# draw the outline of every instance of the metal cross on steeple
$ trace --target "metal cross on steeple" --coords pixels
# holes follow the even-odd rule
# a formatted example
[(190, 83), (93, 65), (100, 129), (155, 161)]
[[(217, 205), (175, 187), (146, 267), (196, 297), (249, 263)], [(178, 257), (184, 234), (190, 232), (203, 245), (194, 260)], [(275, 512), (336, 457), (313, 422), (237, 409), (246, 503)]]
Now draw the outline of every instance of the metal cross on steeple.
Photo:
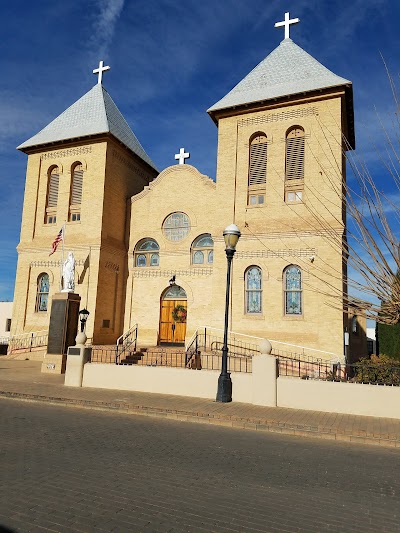
[(275, 27), (280, 27), (284, 26), (285, 30), (285, 39), (289, 39), (289, 33), (290, 25), (295, 24), (300, 22), (300, 18), (290, 19), (289, 12), (285, 12), (285, 20), (281, 22), (275, 23)]
[(98, 84), (102, 84), (102, 80), (103, 72), (110, 70), (110, 66), (105, 66), (104, 68), (104, 63), (102, 59), (99, 63), (99, 67), (98, 68), (93, 70), (93, 74), (98, 74)]
[(175, 154), (175, 159), (178, 160), (179, 160), (179, 165), (184, 164), (185, 164), (185, 159), (190, 158), (190, 153), (186, 153), (184, 149), (185, 148), (181, 148), (179, 154)]

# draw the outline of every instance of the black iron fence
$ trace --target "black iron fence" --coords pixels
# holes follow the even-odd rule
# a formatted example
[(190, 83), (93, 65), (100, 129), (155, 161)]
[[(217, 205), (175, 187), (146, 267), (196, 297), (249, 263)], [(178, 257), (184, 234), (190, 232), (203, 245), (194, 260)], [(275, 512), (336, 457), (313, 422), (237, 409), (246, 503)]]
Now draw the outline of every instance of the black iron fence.
[(163, 350), (147, 351), (147, 350), (143, 352), (139, 351), (130, 354), (118, 360), (117, 364), (124, 365), (153, 366), (159, 366), (179, 368), (185, 368), (185, 353), (181, 351), (179, 352)]
[(33, 332), (28, 334), (18, 336), (10, 337), (8, 340), (8, 353), (14, 353), (20, 351), (28, 351), (30, 352), (35, 349), (47, 346), (48, 342), (48, 333), (37, 333)]
[[(139, 366), (185, 368), (195, 370), (221, 370), (222, 358), (222, 353), (216, 353), (194, 354), (188, 365), (187, 362), (186, 353), (183, 351), (161, 350), (163, 349), (140, 351), (126, 353), (121, 357), (116, 348), (107, 346), (93, 346), (91, 360), (92, 363), (104, 363), (122, 365), (135, 365)], [(251, 373), (252, 369), (252, 357), (248, 356), (242, 356), (228, 355), (228, 370), (231, 372), (238, 372)]]
[(296, 360), (280, 357), (279, 356), (278, 361), (279, 376), (285, 376), (296, 377), (304, 379), (313, 379), (337, 382), (348, 382), (379, 385), (400, 386), (400, 364), (395, 362), (392, 364), (381, 364), (368, 360), (364, 360), (358, 363), (343, 365), (339, 364), (332, 364), (328, 362), (312, 362)]
[(116, 364), (117, 350), (115, 346), (112, 347), (108, 346), (92, 346), (91, 361), (93, 363), (109, 363)]

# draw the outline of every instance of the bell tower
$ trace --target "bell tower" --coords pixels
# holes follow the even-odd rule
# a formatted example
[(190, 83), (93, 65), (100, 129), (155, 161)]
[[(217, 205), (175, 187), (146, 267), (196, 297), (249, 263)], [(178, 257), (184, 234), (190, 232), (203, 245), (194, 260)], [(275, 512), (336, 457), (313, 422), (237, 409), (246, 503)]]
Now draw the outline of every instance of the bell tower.
[(91, 311), (87, 326), (87, 335), (95, 344), (111, 344), (122, 333), (127, 271), (127, 235), (128, 220), (127, 199), (142, 190), (159, 173), (102, 84), (103, 73), (110, 69), (102, 63), (93, 71), (98, 77), (98, 83), (89, 91), (38, 133), (17, 148), (28, 155), (25, 191), (15, 290), (12, 335), (48, 330), (52, 296), (60, 290), (62, 245), (50, 256), (52, 243), (63, 226), (64, 231), (62, 244), (66, 255), (72, 251), (76, 260), (75, 291), (81, 298), (81, 306)]
[[(289, 35), (291, 25), (300, 22), (286, 14), (284, 21), (274, 25), (285, 28), (285, 39), (225, 96), (207, 111), (218, 127), (217, 191), (219, 199), (220, 235), (224, 227), (233, 222), (243, 231), (234, 263), (234, 274), (237, 278), (236, 286), (245, 286), (244, 294), (232, 294), (232, 331), (245, 331), (250, 335), (284, 340), (288, 344), (317, 347), (332, 353), (331, 346), (335, 345), (339, 354), (343, 354), (343, 311), (342, 303), (346, 271), (345, 244), (346, 234), (345, 205), (341, 196), (346, 178), (345, 152), (355, 147), (352, 83), (333, 73), (293, 42)], [(263, 295), (263, 307), (258, 302), (256, 292)], [(249, 298), (256, 298), (252, 308)]]

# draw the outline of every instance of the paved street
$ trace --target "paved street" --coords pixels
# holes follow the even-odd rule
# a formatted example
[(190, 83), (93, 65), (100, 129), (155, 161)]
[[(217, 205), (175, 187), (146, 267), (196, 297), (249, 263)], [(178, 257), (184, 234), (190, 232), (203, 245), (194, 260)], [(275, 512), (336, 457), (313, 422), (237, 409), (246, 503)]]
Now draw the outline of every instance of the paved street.
[(305, 531), (396, 532), (400, 530), (400, 454), (395, 449), (308, 439), (130, 415), (76, 409), (4, 399), (0, 399), (1, 432), (0, 439), (1, 482), (0, 523), (4, 530), (27, 532), (115, 531), (204, 532), (285, 531)]

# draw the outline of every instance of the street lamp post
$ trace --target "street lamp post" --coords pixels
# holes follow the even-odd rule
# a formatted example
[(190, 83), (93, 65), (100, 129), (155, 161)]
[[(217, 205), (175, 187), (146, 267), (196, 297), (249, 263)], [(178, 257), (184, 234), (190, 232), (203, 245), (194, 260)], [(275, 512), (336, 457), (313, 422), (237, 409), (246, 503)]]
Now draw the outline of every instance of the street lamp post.
[(229, 310), (230, 295), (231, 275), (231, 265), (233, 257), (236, 251), (236, 246), (241, 234), (240, 230), (235, 224), (231, 224), (224, 230), (223, 234), (226, 246), (225, 248), (227, 259), (227, 273), (226, 294), (225, 311), (224, 338), (222, 352), (222, 364), (221, 373), (218, 380), (218, 387), (216, 401), (223, 402), (232, 402), (232, 383), (230, 375), (228, 372), (228, 332)]
[(87, 309), (83, 309), (79, 311), (79, 317), (81, 324), (81, 332), (84, 333), (87, 319), (90, 313), (89, 312)]

